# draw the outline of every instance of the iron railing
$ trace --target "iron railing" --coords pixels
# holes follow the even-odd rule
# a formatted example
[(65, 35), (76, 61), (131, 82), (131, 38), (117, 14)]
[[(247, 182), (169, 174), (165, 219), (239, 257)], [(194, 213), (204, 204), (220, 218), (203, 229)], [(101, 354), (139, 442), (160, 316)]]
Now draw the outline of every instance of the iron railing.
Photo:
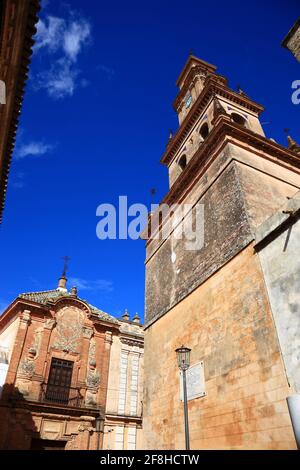
[(78, 388), (66, 387), (55, 385), (43, 383), (41, 386), (41, 391), (39, 401), (45, 403), (61, 404), (70, 407), (82, 407), (83, 403), (83, 398)]

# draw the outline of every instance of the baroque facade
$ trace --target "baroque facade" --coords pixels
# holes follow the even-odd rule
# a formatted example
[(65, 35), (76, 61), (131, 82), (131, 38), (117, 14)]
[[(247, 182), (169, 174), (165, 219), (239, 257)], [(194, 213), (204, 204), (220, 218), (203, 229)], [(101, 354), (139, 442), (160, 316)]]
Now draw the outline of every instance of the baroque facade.
[(0, 223), (1, 221), (8, 181), (8, 177), (12, 154), (14, 147), (21, 108), (24, 95), (24, 89), (28, 77), (30, 60), (32, 54), (33, 38), (36, 32), (36, 24), (38, 20), (37, 14), (40, 8), (40, 4), (39, 0), (2, 0), (0, 3)]
[[(179, 92), (174, 104), (179, 120), (179, 128), (175, 135), (171, 134), (161, 162), (168, 167), (170, 188), (162, 203), (171, 207), (170, 212), (160, 209), (149, 217), (149, 228), (145, 231), (146, 245), (146, 306), (145, 329), (144, 433), (145, 447), (152, 449), (179, 449), (184, 447), (184, 431), (183, 408), (180, 399), (180, 379), (175, 350), (183, 344), (191, 349), (191, 370), (203, 370), (187, 385), (200, 387), (199, 393), (190, 396), (188, 401), (191, 449), (295, 449), (296, 444), (286, 399), (299, 391), (299, 366), (292, 365), (299, 355), (299, 345), (291, 346), (290, 341), (299, 335), (299, 309), (297, 287), (299, 239), (295, 229), (285, 250), (281, 250), (285, 233), (278, 239), (275, 225), (268, 224), (274, 214), (281, 213), (290, 199), (294, 197), (295, 215), (300, 181), (300, 149), (290, 136), (288, 149), (265, 136), (259, 117), (264, 109), (240, 89), (236, 92), (228, 86), (227, 79), (216, 72), (216, 67), (191, 55), (177, 81)], [(190, 216), (195, 232), (203, 230), (201, 246), (190, 249), (186, 238), (177, 236)], [(193, 212), (170, 219), (173, 204), (188, 204), (195, 209), (200, 206), (204, 212), (203, 223), (199, 229)], [(275, 263), (277, 249), (288, 268), (285, 274), (279, 271), (280, 262)], [(267, 236), (267, 230), (274, 233), (272, 242)], [(295, 217), (286, 212), (285, 220)], [(288, 304), (282, 312), (281, 306), (286, 300)]]
[[(75, 449), (84, 450), (102, 448), (134, 449), (142, 445), (141, 436), (142, 421), (141, 414), (143, 356), (143, 333), (138, 314), (131, 322), (127, 313), (119, 320), (91, 305), (78, 297), (76, 287), (68, 291), (66, 287), (66, 278), (62, 275), (58, 288), (50, 291), (22, 294), (6, 309), (0, 319), (0, 384), (1, 388), (0, 411), (0, 449)], [(103, 422), (101, 426), (96, 429), (96, 420)]]

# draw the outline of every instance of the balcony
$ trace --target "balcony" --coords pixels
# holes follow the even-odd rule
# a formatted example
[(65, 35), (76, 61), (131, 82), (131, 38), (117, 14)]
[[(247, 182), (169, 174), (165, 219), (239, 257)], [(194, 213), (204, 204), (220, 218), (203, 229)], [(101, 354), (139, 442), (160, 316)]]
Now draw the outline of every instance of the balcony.
[(83, 397), (80, 393), (80, 389), (69, 387), (69, 388), (57, 385), (43, 383), (41, 386), (41, 390), (39, 400), (41, 403), (50, 404), (57, 404), (69, 407), (74, 407), (78, 408), (83, 406)]

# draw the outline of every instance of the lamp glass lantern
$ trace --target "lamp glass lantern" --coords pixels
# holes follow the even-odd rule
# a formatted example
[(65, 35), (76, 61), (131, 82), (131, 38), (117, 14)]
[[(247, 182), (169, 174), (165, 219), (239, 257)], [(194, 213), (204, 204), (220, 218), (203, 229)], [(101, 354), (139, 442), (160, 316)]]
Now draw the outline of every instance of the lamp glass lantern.
[(185, 371), (189, 368), (190, 364), (190, 355), (191, 349), (183, 346), (182, 346), (181, 347), (176, 349), (177, 360), (179, 369), (183, 371)]
[(95, 419), (96, 426), (95, 426), (97, 434), (98, 433), (103, 433), (104, 429), (104, 421), (101, 415), (98, 415)]

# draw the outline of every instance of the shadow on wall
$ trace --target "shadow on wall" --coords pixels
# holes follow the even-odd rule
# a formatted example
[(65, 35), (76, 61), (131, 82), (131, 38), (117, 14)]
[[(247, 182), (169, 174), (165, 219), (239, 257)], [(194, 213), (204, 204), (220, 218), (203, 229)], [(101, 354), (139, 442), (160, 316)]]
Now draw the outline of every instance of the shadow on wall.
[(2, 388), (2, 393), (0, 401), (0, 450), (28, 450), (43, 449), (46, 442), (41, 440), (25, 399), (18, 389), (13, 385), (5, 384)]

